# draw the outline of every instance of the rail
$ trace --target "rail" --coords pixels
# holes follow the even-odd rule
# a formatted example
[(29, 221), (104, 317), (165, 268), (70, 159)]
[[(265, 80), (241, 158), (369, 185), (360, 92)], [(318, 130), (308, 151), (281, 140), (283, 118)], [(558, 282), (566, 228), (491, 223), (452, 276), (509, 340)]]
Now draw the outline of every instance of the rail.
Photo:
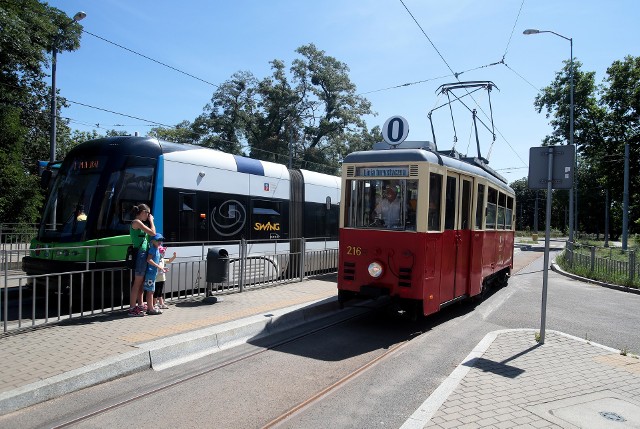
[(604, 247), (583, 245), (575, 242), (567, 242), (563, 258), (570, 269), (578, 274), (582, 273), (595, 280), (599, 280), (605, 277), (609, 279), (614, 279), (616, 282), (627, 286), (640, 288), (640, 280), (637, 275), (640, 274), (640, 265), (637, 260), (635, 250), (625, 250), (615, 247)]
[[(271, 287), (312, 277), (336, 272), (338, 263), (338, 243), (325, 238), (313, 239), (281, 240), (270, 243), (264, 243), (245, 240), (230, 242), (189, 243), (194, 254), (178, 258), (169, 266), (164, 287), (165, 301), (174, 302), (208, 296), (236, 293), (259, 288)], [(97, 268), (83, 269), (52, 274), (28, 275), (20, 270), (20, 260), (31, 251), (21, 249), (1, 249), (2, 271), (0, 275), (0, 320), (3, 332), (17, 331), (72, 319), (82, 318), (102, 313), (121, 311), (129, 307), (129, 298), (131, 271), (122, 267)], [(229, 249), (227, 280), (221, 283), (207, 284), (207, 248), (222, 245)], [(179, 255), (184, 247), (167, 243), (170, 253), (175, 249)], [(83, 246), (87, 256), (93, 247)]]

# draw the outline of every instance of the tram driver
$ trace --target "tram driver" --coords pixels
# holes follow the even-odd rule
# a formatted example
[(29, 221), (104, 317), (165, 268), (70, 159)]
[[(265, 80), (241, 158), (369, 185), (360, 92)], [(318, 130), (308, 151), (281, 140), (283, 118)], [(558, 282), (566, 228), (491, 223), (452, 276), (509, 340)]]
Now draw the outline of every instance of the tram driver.
[(384, 222), (384, 225), (388, 228), (398, 227), (400, 224), (400, 202), (397, 198), (397, 189), (393, 186), (386, 186), (384, 197), (380, 202), (376, 208), (376, 213), (381, 217)]

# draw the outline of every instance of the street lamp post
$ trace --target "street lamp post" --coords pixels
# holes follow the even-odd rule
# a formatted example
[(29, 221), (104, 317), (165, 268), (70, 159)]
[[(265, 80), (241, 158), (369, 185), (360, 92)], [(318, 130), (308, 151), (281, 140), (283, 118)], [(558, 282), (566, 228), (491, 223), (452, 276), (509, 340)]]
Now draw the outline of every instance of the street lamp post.
[[(51, 96), (51, 117), (50, 124), (51, 122), (50, 139), (50, 162), (54, 162), (56, 157), (56, 133), (57, 111), (56, 77), (57, 51), (57, 47), (60, 36), (59, 32), (54, 39), (52, 50), (52, 73)], [(74, 15), (73, 19), (61, 28), (62, 30), (74, 22), (78, 22), (86, 17), (86, 13), (81, 11)]]
[[(570, 145), (574, 145), (574, 86), (573, 53), (573, 43), (572, 39), (564, 36), (553, 31), (547, 30), (527, 29), (523, 31), (524, 35), (538, 34), (543, 33), (551, 33), (570, 42), (570, 137)], [(569, 242), (573, 243), (574, 235), (574, 191), (577, 187), (573, 183), (569, 195)], [(574, 164), (574, 182), (577, 177), (577, 172)]]

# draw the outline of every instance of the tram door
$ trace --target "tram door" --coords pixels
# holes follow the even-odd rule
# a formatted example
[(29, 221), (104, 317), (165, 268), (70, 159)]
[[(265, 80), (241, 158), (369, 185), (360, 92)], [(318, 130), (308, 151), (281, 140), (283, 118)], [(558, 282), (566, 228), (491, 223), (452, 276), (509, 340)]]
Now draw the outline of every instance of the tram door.
[(459, 223), (457, 233), (457, 243), (455, 293), (456, 298), (469, 292), (469, 282), (471, 270), (471, 263), (470, 258), (471, 252), (472, 204), (472, 178), (460, 175), (460, 180), (461, 184), (458, 202)]
[(442, 303), (449, 301), (466, 293), (468, 288), (470, 267), (471, 229), (471, 211), (472, 181), (470, 177), (457, 174), (448, 174), (446, 179), (445, 194), (445, 216), (442, 251), (440, 298)]

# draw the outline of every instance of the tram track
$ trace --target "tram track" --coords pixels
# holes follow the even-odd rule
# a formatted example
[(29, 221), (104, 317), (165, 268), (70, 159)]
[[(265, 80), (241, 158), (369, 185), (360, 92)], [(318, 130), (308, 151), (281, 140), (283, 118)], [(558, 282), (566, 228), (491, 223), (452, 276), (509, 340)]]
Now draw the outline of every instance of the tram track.
[[(140, 401), (152, 396), (228, 367), (277, 349), (283, 346), (291, 344), (326, 330), (365, 317), (380, 308), (371, 306), (371, 311), (354, 315), (316, 328), (280, 341), (262, 349), (240, 355), (203, 370), (197, 371), (185, 377), (170, 381), (139, 394), (134, 395), (124, 400), (105, 406), (82, 415), (50, 426), (53, 429), (68, 428)], [(374, 365), (385, 357), (396, 351), (411, 339), (396, 345), (335, 383), (303, 402), (307, 406), (316, 401), (338, 387)], [(302, 403), (285, 413), (288, 417), (293, 415), (292, 410), (300, 411)], [(285, 419), (278, 417), (279, 421)], [(270, 425), (278, 419), (274, 419)]]
[[(388, 357), (409, 344), (416, 336), (414, 336), (392, 347), (382, 354), (371, 360), (345, 376), (331, 385), (323, 389), (319, 392), (298, 404), (274, 419), (262, 427), (262, 429), (268, 429), (276, 427), (305, 409), (320, 401), (334, 391), (338, 389), (359, 375), (381, 362)], [(421, 331), (419, 335), (423, 333)]]

